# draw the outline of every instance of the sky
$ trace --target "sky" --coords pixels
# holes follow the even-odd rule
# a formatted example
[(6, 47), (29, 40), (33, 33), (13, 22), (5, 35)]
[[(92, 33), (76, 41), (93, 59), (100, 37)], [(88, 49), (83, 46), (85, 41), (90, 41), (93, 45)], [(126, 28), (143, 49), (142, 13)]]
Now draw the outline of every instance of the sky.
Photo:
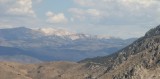
[(89, 34), (96, 35), (107, 35), (116, 37), (125, 38), (140, 37), (144, 35), (146, 31), (159, 25), (160, 17), (160, 1), (158, 0), (0, 0), (0, 28), (6, 28), (19, 27), (23, 26), (31, 28), (51, 28), (66, 29), (73, 32)]

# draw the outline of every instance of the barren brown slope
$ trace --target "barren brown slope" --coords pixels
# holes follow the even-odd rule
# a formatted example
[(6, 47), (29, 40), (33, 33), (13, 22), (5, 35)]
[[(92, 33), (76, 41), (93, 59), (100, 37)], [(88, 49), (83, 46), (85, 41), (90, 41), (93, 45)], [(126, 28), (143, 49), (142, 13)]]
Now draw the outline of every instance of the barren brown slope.
[(33, 79), (31, 78), (26, 76), (27, 72), (27, 70), (18, 68), (21, 66), (21, 65), (17, 63), (5, 62), (1, 62), (0, 65), (0, 79)]
[(34, 64), (22, 64), (7, 62), (1, 62), (0, 65), (0, 79), (87, 79), (91, 78), (91, 75), (95, 75), (95, 77), (104, 70), (103, 68), (105, 67), (101, 67), (98, 65), (91, 66), (88, 64), (83, 64), (68, 62), (54, 62), (50, 63)]
[(42, 64), (21, 64), (17, 63), (5, 62), (1, 62), (0, 65), (0, 79), (53, 79), (61, 76), (61, 74), (62, 74), (66, 71), (72, 67), (77, 65), (77, 63), (63, 62), (46, 63)]

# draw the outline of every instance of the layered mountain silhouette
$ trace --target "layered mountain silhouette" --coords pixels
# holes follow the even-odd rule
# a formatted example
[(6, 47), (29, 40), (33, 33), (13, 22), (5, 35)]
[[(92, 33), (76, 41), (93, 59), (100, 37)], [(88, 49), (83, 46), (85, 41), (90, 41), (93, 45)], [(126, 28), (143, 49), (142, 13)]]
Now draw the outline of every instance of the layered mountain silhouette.
[[(92, 57), (108, 55), (122, 48), (131, 43), (135, 40), (135, 38), (131, 39), (124, 40), (122, 39), (106, 36), (91, 35), (81, 34), (74, 33), (66, 31), (67, 30), (49, 28), (33, 29), (28, 28), (24, 27), (18, 27), (16, 28), (0, 29), (0, 61), (2, 58), (4, 61), (6, 57), (7, 58), (15, 60), (15, 56), (18, 57), (17, 59), (19, 62), (18, 58), (22, 58), (22, 55), (26, 57), (25, 58), (29, 57), (28, 59), (30, 58), (42, 61), (78, 61), (83, 59)], [(3, 47), (6, 47), (4, 51), (3, 49), (4, 49)], [(19, 57), (18, 56), (19, 54), (21, 56)], [(10, 49), (12, 48), (13, 50)], [(7, 48), (8, 46), (8, 50)], [(17, 54), (18, 51), (18, 55)]]
[(27, 63), (39, 63), (43, 61), (40, 61), (40, 60), (33, 57), (32, 56), (32, 52), (30, 51), (23, 50), (18, 48), (8, 47), (6, 47), (0, 46), (0, 61), (10, 61), (14, 62)]
[(80, 63), (64, 62), (57, 62), (49, 63), (33, 64), (25, 65), (21, 64), (5, 62), (0, 63), (1, 70), (0, 71), (5, 71), (6, 72), (0, 73), (0, 75), (2, 79), (13, 78), (34, 79), (160, 79), (160, 75), (159, 77), (160, 71), (160, 26), (157, 26), (157, 27), (147, 32), (145, 36), (140, 38), (134, 42), (132, 44), (117, 52), (108, 56), (99, 57), (86, 59), (79, 62)]

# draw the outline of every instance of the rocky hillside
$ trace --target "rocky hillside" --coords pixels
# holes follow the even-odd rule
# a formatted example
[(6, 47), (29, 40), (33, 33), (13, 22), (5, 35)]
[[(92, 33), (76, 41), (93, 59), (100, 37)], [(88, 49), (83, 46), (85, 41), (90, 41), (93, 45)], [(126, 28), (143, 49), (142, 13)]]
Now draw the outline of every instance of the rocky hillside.
[(159, 65), (160, 67), (160, 26), (155, 27), (157, 28), (151, 29), (151, 30), (147, 32), (145, 36), (139, 39), (132, 44), (121, 50), (116, 53), (109, 56), (93, 58), (94, 59), (88, 59), (80, 61), (80, 62), (95, 63), (100, 64), (106, 67), (107, 69), (105, 73), (99, 78), (102, 79), (103, 79), (107, 77), (109, 79), (158, 79), (160, 78), (159, 73), (160, 75), (159, 69), (160, 69)]

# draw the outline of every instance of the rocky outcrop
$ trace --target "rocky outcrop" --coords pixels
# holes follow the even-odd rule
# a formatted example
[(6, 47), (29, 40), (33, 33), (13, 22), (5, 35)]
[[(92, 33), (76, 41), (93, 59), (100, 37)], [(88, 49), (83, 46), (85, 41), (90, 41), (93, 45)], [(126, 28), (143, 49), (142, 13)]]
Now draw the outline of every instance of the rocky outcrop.
[[(111, 79), (149, 79), (158, 79), (160, 78), (159, 75), (154, 75), (160, 72), (157, 72), (157, 69), (159, 69), (160, 57), (160, 26), (157, 26), (157, 27), (148, 31), (144, 37), (140, 38), (132, 44), (121, 50), (116, 53), (109, 56), (100, 57), (89, 59), (83, 60), (79, 62), (82, 63), (88, 63), (92, 62), (100, 64), (106, 67), (107, 71), (107, 72), (100, 77), (98, 78), (102, 79), (106, 79), (104, 78)], [(146, 71), (152, 72), (154, 73), (149, 73)], [(141, 73), (138, 72), (141, 71)], [(146, 75), (147, 74), (149, 75)]]

